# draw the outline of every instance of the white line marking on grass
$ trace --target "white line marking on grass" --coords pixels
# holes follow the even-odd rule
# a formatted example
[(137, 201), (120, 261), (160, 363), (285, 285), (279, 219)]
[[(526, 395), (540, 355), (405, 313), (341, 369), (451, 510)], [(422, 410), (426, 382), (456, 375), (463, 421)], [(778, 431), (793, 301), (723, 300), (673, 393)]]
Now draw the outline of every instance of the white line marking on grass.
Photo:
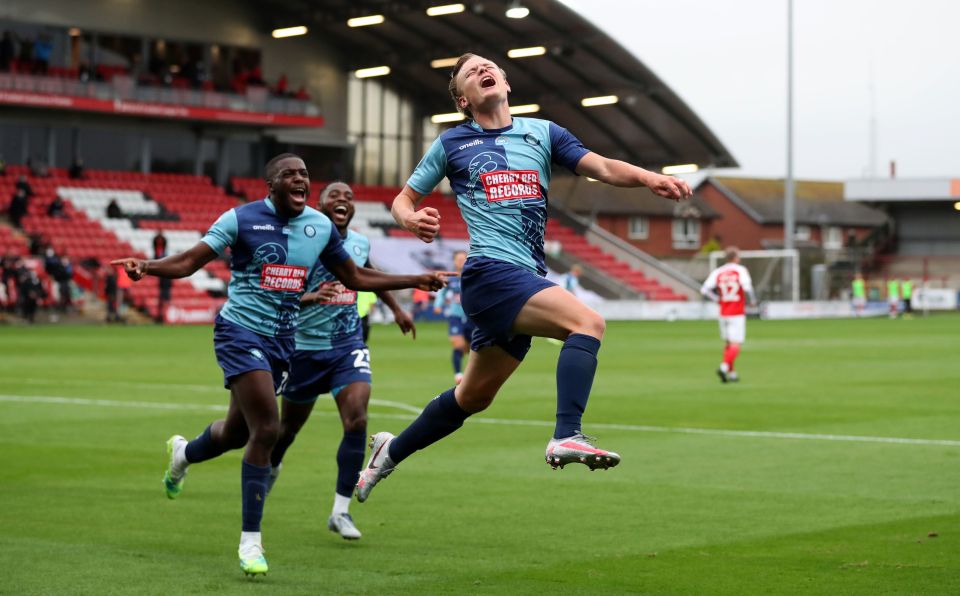
[[(649, 426), (639, 425), (592, 423), (590, 429), (618, 430), (661, 433), (707, 435), (716, 436), (820, 441), (960, 447), (960, 440), (889, 437), (785, 432)], [(88, 405), (108, 407), (168, 410), (181, 410), (226, 411), (226, 406), (219, 405), (136, 401), (127, 401), (51, 396), (28, 396), (0, 394), (0, 402), (39, 403), (73, 405)], [(489, 418), (479, 417), (472, 419), (478, 423), (500, 425), (552, 427), (554, 422), (534, 420)], [(418, 414), (421, 410), (407, 404), (380, 400), (371, 400), (371, 404), (402, 409)], [(400, 414), (376, 414), (383, 419), (411, 420), (415, 416)], [(318, 415), (333, 416), (337, 413), (317, 411)]]

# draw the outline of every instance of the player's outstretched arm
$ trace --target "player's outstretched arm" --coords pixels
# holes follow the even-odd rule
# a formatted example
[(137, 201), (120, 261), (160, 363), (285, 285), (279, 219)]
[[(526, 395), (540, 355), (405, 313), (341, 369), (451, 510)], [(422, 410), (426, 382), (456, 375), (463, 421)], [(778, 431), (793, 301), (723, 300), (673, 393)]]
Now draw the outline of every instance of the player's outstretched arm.
[[(390, 309), (394, 316), (394, 320), (404, 335), (412, 331), (412, 338), (416, 340), (416, 329), (412, 318), (400, 306), (390, 291), (378, 291), (374, 294)], [(375, 269), (368, 259), (365, 267), (369, 269)]]
[(186, 251), (155, 260), (147, 260), (130, 257), (111, 261), (111, 265), (119, 265), (123, 266), (128, 276), (135, 281), (139, 280), (145, 275), (174, 279), (188, 277), (218, 256), (205, 242), (199, 242)]
[(354, 291), (371, 291), (376, 292), (412, 288), (417, 288), (427, 291), (436, 291), (446, 286), (446, 277), (451, 274), (447, 272), (440, 272), (417, 275), (393, 275), (376, 270), (357, 266), (350, 258), (329, 267), (331, 271), (344, 286)]
[(409, 185), (405, 185), (401, 191), (394, 200), (391, 208), (391, 212), (396, 222), (406, 230), (413, 234), (426, 243), (431, 243), (439, 232), (440, 226), (440, 214), (436, 209), (429, 207), (417, 210), (416, 206), (424, 196), (412, 189)]
[(646, 187), (659, 196), (676, 201), (689, 198), (692, 193), (690, 186), (686, 181), (670, 176), (658, 174), (619, 160), (609, 159), (593, 152), (589, 152), (581, 158), (577, 165), (576, 173), (593, 178), (618, 187)]

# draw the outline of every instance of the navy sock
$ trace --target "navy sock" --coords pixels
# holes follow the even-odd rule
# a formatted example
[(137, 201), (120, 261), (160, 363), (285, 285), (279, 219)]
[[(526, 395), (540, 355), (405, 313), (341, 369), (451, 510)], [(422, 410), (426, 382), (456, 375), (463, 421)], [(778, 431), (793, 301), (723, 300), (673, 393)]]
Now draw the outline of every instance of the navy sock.
[(281, 434), (271, 453), (271, 463), (272, 467), (276, 467), (280, 465), (287, 449), (292, 445), (296, 436), (295, 434), (290, 434), (289, 436)]
[(336, 457), (338, 466), (338, 472), (336, 490), (337, 494), (348, 497), (352, 496), (363, 462), (365, 450), (366, 429), (354, 432), (344, 432)]
[(267, 493), (268, 478), (271, 471), (271, 466), (259, 466), (242, 461), (242, 532), (259, 532), (261, 528), (261, 522), (264, 504)]
[(211, 433), (212, 422), (202, 433), (193, 440), (189, 441), (185, 449), (185, 455), (187, 462), (191, 464), (198, 463), (217, 457), (226, 451), (213, 441)]
[(587, 403), (597, 367), (597, 356), (601, 343), (598, 339), (584, 334), (570, 334), (566, 340), (560, 353), (557, 369), (557, 408), (554, 438), (559, 439), (574, 435), (581, 430), (581, 419)]
[(414, 421), (391, 442), (389, 449), (389, 457), (396, 465), (416, 451), (428, 446), (459, 429), (470, 414), (461, 409), (454, 396), (454, 387), (435, 397)]
[(452, 352), (452, 360), (453, 368), (455, 373), (462, 373), (462, 365), (463, 351), (455, 349)]

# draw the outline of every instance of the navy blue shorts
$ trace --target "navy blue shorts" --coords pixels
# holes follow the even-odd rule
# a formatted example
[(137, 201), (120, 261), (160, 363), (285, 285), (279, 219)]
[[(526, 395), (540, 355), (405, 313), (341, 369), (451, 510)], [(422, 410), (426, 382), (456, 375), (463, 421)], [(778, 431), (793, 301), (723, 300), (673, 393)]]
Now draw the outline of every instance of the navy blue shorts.
[(476, 327), (470, 319), (465, 316), (450, 316), (448, 319), (448, 336), (462, 336), (469, 342)]
[(516, 359), (522, 361), (531, 345), (531, 336), (512, 334), (513, 324), (521, 309), (532, 296), (556, 284), (522, 267), (502, 261), (482, 257), (468, 259), (461, 274), (461, 303), (466, 314), (476, 327), (471, 340), (471, 349), (475, 351), (491, 345), (499, 346)]
[(264, 370), (272, 373), (275, 392), (279, 392), (289, 374), (289, 361), (294, 351), (295, 341), (293, 336), (285, 337), (264, 336), (227, 320), (218, 315), (216, 319), (214, 331), (214, 347), (217, 360), (224, 374), (224, 387), (229, 388), (231, 380), (240, 375), (255, 370)]
[(372, 378), (370, 366), (369, 350), (359, 336), (356, 340), (330, 350), (296, 350), (291, 360), (291, 375), (283, 394), (284, 399), (294, 403), (314, 403), (320, 394), (333, 393), (335, 397), (340, 389), (354, 382), (371, 383)]

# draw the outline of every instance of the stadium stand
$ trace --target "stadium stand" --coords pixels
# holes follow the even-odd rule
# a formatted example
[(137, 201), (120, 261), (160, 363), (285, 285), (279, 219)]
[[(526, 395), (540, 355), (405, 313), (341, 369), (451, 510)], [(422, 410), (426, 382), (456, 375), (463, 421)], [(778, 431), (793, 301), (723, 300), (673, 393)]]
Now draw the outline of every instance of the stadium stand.
[[(237, 203), (206, 177), (175, 174), (150, 174), (97, 170), (88, 171), (83, 180), (70, 179), (64, 170), (52, 167), (47, 177), (30, 176), (28, 167), (14, 165), (7, 168), (8, 175), (0, 180), (0, 210), (6, 210), (19, 175), (25, 175), (34, 192), (27, 215), (22, 222), (24, 234), (37, 237), (60, 254), (68, 254), (75, 260), (93, 261), (102, 267), (114, 259), (129, 255), (152, 256), (152, 240), (158, 229), (163, 229), (169, 252), (181, 251), (193, 245), (220, 213)], [(229, 271), (225, 262), (216, 260), (190, 278), (173, 281), (169, 305), (182, 312), (216, 310), (224, 302), (225, 282), (229, 280)], [(156, 319), (159, 315), (159, 279), (148, 277), (129, 289), (130, 303)], [(9, 247), (16, 254), (29, 254), (28, 242), (7, 228), (1, 228), (0, 247)], [(65, 200), (64, 217), (47, 216), (47, 208), (57, 195)], [(102, 288), (96, 288), (78, 267), (75, 279), (83, 288), (94, 289), (103, 297)], [(115, 199), (124, 217), (107, 218), (107, 204)]]

